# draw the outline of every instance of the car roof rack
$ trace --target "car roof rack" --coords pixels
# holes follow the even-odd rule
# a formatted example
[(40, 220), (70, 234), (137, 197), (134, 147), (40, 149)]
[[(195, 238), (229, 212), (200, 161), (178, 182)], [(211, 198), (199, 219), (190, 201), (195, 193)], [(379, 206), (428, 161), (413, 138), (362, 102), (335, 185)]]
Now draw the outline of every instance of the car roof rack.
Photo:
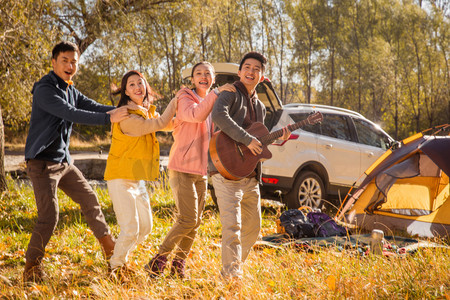
[(339, 112), (343, 112), (352, 115), (360, 117), (363, 117), (360, 113), (347, 109), (333, 106), (318, 104), (295, 103), (294, 103), (291, 103), (283, 105), (284, 108), (297, 108), (302, 107), (314, 109), (315, 108), (320, 109), (324, 109)]

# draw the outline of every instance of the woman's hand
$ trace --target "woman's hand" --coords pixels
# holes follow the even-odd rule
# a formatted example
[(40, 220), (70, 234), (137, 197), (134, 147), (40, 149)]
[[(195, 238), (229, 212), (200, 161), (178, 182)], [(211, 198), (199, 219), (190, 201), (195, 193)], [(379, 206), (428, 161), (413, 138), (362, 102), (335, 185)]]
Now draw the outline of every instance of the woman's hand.
[(225, 84), (219, 87), (218, 88), (219, 93), (221, 93), (223, 91), (235, 92), (236, 90), (235, 86), (232, 84), (228, 83), (226, 84)]

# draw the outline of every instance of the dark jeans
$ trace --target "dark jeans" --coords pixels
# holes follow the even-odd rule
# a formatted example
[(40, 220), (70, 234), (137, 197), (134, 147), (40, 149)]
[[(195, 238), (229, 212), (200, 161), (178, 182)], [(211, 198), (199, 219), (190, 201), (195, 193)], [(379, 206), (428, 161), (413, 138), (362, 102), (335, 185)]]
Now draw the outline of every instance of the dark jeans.
[(33, 186), (38, 214), (38, 218), (32, 233), (26, 254), (26, 260), (29, 261), (39, 263), (44, 256), (46, 246), (56, 227), (59, 217), (59, 208), (57, 194), (57, 187), (63, 191), (74, 201), (79, 204), (87, 223), (93, 232), (96, 238), (100, 238), (110, 233), (96, 195), (88, 183), (79, 169), (72, 164), (64, 163), (60, 163), (38, 160), (29, 160), (27, 163), (27, 173), (31, 180)]

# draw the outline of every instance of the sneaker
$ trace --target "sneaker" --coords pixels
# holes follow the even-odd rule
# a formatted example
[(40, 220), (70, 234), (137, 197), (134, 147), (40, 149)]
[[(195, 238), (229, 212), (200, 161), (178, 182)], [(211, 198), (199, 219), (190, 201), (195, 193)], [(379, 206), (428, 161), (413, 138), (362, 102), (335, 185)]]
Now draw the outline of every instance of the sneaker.
[(157, 254), (156, 256), (151, 259), (149, 263), (145, 265), (144, 269), (149, 275), (149, 276), (153, 278), (161, 275), (163, 272), (166, 266), (167, 261), (167, 257), (164, 255)]
[(185, 260), (179, 259), (174, 259), (172, 262), (171, 270), (171, 274), (180, 278), (185, 278)]

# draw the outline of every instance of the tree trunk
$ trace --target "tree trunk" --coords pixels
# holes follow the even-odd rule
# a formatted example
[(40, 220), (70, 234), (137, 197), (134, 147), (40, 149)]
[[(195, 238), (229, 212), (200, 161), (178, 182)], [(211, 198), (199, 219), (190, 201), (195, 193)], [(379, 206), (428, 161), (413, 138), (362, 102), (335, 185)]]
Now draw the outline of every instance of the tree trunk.
[(3, 121), (1, 113), (1, 105), (0, 107), (0, 192), (3, 192), (7, 190), (6, 178), (4, 164), (4, 128)]
[(330, 84), (331, 82), (330, 91), (330, 106), (333, 106), (334, 104), (334, 89), (335, 71), (335, 62), (334, 49), (333, 49), (330, 51), (331, 55), (330, 60), (331, 58), (331, 69)]
[(396, 62), (394, 68), (394, 78), (395, 76), (394, 83), (395, 103), (394, 123), (395, 129), (395, 134), (394, 136), (395, 140), (398, 140), (399, 130), (399, 109), (398, 111), (399, 104), (398, 79), (399, 81), (398, 66), (398, 65), (400, 61), (400, 43), (398, 38), (397, 41), (397, 49), (396, 53), (397, 57)]
[(200, 20), (200, 39), (201, 47), (202, 51), (201, 52), (202, 60), (205, 61), (206, 59), (206, 36), (205, 31), (204, 29), (202, 20)]
[(285, 101), (284, 88), (283, 79), (283, 75), (284, 69), (283, 71), (284, 53), (284, 25), (282, 13), (280, 10), (277, 10), (278, 17), (280, 26), (280, 37), (281, 41), (280, 50), (280, 58), (279, 71), (280, 77), (279, 81), (280, 87), (280, 96), (284, 104), (286, 103)]

